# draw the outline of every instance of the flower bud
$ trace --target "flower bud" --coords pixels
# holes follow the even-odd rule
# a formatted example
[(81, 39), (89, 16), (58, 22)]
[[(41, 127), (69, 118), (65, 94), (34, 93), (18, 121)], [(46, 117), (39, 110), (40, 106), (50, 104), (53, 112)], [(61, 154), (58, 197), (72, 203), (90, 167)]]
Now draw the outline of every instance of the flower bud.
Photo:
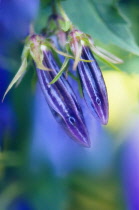
[(102, 124), (107, 124), (108, 120), (108, 99), (107, 92), (104, 80), (100, 69), (94, 57), (89, 48), (84, 46), (82, 49), (82, 53), (81, 58), (86, 59), (92, 60), (94, 61), (90, 63), (86, 63), (81, 61), (79, 62), (77, 67), (83, 87), (83, 91), (85, 99), (87, 103), (93, 114), (101, 120)]
[(51, 51), (46, 48), (47, 49), (43, 49), (43, 54), (44, 56), (43, 61), (43, 65), (47, 68), (52, 70), (50, 71), (45, 71), (38, 68), (37, 69), (37, 73), (40, 85), (43, 92), (46, 100), (54, 116), (60, 124), (64, 127), (66, 131), (73, 139), (81, 144), (86, 147), (90, 147), (90, 142), (84, 119), (81, 108), (80, 107), (78, 103), (75, 95), (71, 87), (66, 79), (63, 75), (53, 84), (49, 84), (57, 74), (59, 72), (59, 68), (56, 62), (55, 61)]
[[(82, 85), (84, 97), (87, 104), (94, 116), (100, 119), (102, 123), (103, 124), (107, 124), (108, 120), (108, 99), (107, 92), (104, 80), (101, 71), (95, 58), (92, 53), (89, 45), (90, 39), (87, 35), (78, 30), (74, 30), (70, 33), (69, 38), (70, 48), (75, 57), (75, 61), (73, 67), (74, 68), (78, 67), (77, 68), (80, 78)], [(93, 62), (89, 62), (81, 61), (81, 59), (88, 61), (92, 61)]]

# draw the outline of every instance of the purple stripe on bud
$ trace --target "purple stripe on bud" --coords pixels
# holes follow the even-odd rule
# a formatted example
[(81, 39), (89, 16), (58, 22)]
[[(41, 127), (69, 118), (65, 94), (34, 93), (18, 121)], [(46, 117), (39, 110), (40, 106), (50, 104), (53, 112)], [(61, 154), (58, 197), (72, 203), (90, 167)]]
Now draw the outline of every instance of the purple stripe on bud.
[(38, 69), (37, 68), (37, 73), (39, 81), (41, 87), (47, 102), (53, 114), (57, 120), (65, 129), (68, 134), (69, 135), (75, 140), (81, 144), (86, 147), (90, 147), (90, 142), (89, 138), (82, 112), (75, 95), (73, 91), (68, 82), (63, 75), (53, 84), (49, 84), (56, 75), (58, 73), (59, 69), (58, 65), (57, 65), (51, 52), (49, 51), (44, 51), (44, 59), (43, 64), (48, 68), (53, 70), (51, 71), (46, 71)]
[(104, 80), (100, 69), (93, 55), (88, 47), (83, 46), (81, 58), (84, 59), (89, 60), (93, 60), (93, 62), (88, 63), (80, 61), (78, 64), (78, 67), (77, 67), (79, 74), (83, 87), (84, 99), (85, 97), (86, 102), (90, 109), (93, 114), (94, 115), (101, 120), (102, 124), (107, 124), (108, 120), (108, 99), (107, 92)]

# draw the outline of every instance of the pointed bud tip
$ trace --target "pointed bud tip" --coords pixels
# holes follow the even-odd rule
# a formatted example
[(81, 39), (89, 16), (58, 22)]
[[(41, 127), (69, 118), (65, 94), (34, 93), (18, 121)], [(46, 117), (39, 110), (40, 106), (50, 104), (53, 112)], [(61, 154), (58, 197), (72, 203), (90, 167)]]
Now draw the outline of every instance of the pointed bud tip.
[(108, 116), (103, 116), (103, 118), (101, 118), (101, 122), (103, 125), (107, 125), (108, 123)]
[(89, 137), (86, 137), (88, 138), (83, 141), (79, 143), (84, 147), (89, 148), (91, 147), (91, 142)]

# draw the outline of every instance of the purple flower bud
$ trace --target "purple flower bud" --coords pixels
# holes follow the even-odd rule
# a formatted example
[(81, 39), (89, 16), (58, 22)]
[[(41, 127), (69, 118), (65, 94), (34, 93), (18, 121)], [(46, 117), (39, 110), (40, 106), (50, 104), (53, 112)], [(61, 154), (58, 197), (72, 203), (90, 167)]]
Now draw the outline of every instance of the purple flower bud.
[(94, 57), (91, 51), (92, 44), (90, 37), (82, 32), (76, 29), (73, 29), (70, 33), (68, 38), (69, 42), (69, 47), (75, 58), (75, 60), (73, 66), (73, 70), (77, 68), (81, 82), (83, 89), (83, 94), (86, 102), (89, 108), (95, 117), (101, 120), (102, 124), (107, 124), (108, 120), (108, 99), (107, 92), (104, 80), (100, 69), (97, 62)]
[(80, 78), (82, 83), (83, 89), (84, 97), (88, 106), (95, 116), (101, 120), (102, 124), (107, 124), (108, 120), (108, 99), (107, 92), (104, 80), (100, 69), (90, 49), (86, 46), (82, 46), (82, 52), (81, 59), (92, 60), (94, 61), (89, 63), (80, 61), (77, 67)]
[(37, 73), (39, 81), (41, 87), (47, 102), (53, 114), (57, 120), (65, 129), (68, 134), (75, 140), (81, 144), (86, 147), (90, 147), (90, 142), (89, 138), (82, 112), (75, 95), (71, 87), (66, 79), (63, 75), (53, 84), (49, 84), (52, 80), (57, 74), (59, 70), (59, 68), (55, 61), (53, 56), (51, 52), (47, 50), (43, 50), (44, 56), (43, 65), (47, 68), (53, 70), (51, 71), (47, 71), (41, 70), (37, 68)]

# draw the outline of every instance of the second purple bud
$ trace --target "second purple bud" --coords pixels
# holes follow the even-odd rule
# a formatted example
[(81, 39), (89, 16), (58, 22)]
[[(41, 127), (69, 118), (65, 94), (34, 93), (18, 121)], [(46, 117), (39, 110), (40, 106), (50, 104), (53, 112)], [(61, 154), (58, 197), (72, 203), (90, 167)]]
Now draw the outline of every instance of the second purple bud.
[[(86, 102), (89, 108), (95, 117), (99, 119), (103, 125), (108, 123), (109, 110), (108, 99), (107, 91), (104, 79), (102, 73), (96, 60), (93, 54), (92, 53), (88, 43), (89, 43), (88, 38), (86, 35), (78, 30), (73, 30), (70, 34), (70, 43), (71, 49), (74, 55), (75, 55), (75, 59), (78, 58), (78, 60), (77, 65), (76, 63), (78, 73), (80, 78), (83, 90), (83, 95)], [(87, 61), (82, 61), (85, 60)]]

